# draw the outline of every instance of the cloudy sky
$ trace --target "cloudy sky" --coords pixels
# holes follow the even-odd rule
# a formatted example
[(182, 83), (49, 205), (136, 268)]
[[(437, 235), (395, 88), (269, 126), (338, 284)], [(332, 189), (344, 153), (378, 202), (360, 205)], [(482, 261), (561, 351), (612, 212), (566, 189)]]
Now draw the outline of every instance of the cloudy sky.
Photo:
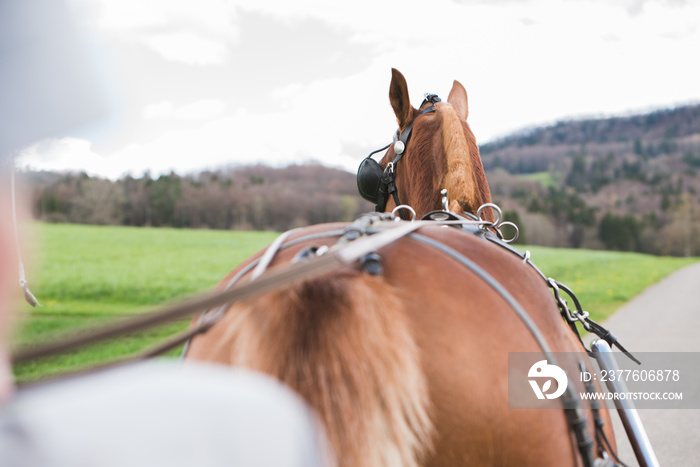
[(469, 121), (480, 144), (524, 127), (580, 116), (621, 114), (700, 101), (700, 66), (696, 63), (700, 42), (700, 2), (689, 0), (476, 0), (392, 1), (370, 0), (337, 1), (319, 0), (72, 0), (79, 21), (90, 31), (90, 43), (99, 57), (95, 66), (102, 72), (112, 110), (109, 116), (94, 124), (26, 148), (20, 159), (21, 166), (53, 170), (80, 170), (113, 178), (125, 174), (184, 172), (224, 165), (261, 162), (277, 165), (313, 160), (354, 171), (365, 153), (390, 141), (396, 123), (387, 98), (391, 67), (396, 67), (406, 76), (414, 106), (419, 104), (425, 91), (446, 97), (455, 78), (465, 85), (469, 96)]

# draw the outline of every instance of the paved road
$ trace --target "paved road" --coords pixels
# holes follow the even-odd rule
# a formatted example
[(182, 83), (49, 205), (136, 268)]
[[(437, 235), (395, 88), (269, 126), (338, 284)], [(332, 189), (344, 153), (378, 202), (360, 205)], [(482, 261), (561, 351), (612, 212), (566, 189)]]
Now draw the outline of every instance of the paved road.
[[(700, 352), (700, 262), (677, 271), (663, 280), (647, 289), (622, 307), (604, 323), (619, 338), (621, 343), (632, 352)], [(661, 466), (700, 466), (700, 410), (657, 410), (646, 409), (638, 411), (656, 453)], [(629, 465), (638, 465), (618, 417), (613, 415), (620, 458)]]

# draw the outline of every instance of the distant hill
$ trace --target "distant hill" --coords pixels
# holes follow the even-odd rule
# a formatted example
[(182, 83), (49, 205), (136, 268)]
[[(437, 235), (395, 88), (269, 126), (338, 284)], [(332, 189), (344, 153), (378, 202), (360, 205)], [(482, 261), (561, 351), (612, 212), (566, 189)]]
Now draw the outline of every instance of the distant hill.
[(515, 133), (485, 145), (480, 148), (482, 154), (488, 154), (503, 148), (515, 146), (519, 147), (539, 145), (554, 145), (626, 142), (632, 142), (638, 139), (665, 139), (681, 138), (697, 134), (700, 130), (700, 104), (655, 111), (647, 114), (607, 118), (561, 121), (549, 126), (538, 127)]
[(689, 105), (632, 116), (566, 121), (517, 133), (481, 146), (480, 151), (495, 198), (517, 213), (532, 230), (543, 231), (543, 235), (527, 235), (530, 242), (550, 244), (546, 230), (553, 230), (558, 238), (567, 240), (561, 245), (611, 248), (681, 255), (700, 254), (700, 176), (700, 105)]

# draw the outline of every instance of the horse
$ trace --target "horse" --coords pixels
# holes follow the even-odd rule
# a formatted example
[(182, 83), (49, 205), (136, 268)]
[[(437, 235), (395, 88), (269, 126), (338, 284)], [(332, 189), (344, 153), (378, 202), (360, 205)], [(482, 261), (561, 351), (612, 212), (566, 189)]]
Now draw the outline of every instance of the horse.
[[(538, 352), (541, 348), (498, 291), (455, 259), (455, 254), (468, 259), (505, 287), (514, 300), (519, 302), (555, 352), (583, 352), (583, 347), (561, 317), (555, 301), (537, 271), (518, 256), (479, 235), (456, 228), (421, 224), (416, 236), (405, 237), (378, 251), (379, 267), (359, 262), (233, 305), (209, 331), (191, 340), (186, 359), (244, 367), (267, 373), (294, 389), (318, 413), (338, 465), (345, 467), (374, 466), (445, 466), (466, 465), (575, 466), (583, 463), (564, 410), (508, 409), (508, 352)], [(395, 145), (386, 152), (380, 164), (384, 170), (396, 159), (396, 149), (405, 154), (395, 169), (396, 197), (422, 216), (441, 207), (441, 190), (447, 189), (450, 211), (474, 215), (480, 205), (491, 201), (475, 138), (466, 122), (468, 114), (466, 90), (455, 80), (446, 103), (433, 98), (416, 109), (410, 104), (406, 79), (393, 68), (389, 97), (398, 122), (397, 142), (412, 124), (404, 149)], [(303, 227), (286, 235), (268, 267), (282, 268), (309, 255), (318, 255), (354, 231), (344, 222)], [(263, 257), (265, 249), (242, 264), (223, 280), (221, 287), (238, 278), (250, 278), (252, 266)], [(570, 376), (579, 372), (575, 361), (563, 360), (558, 363)], [(609, 416), (605, 410), (601, 411), (606, 436), (614, 443)], [(592, 410), (585, 410), (588, 434), (594, 434)], [(442, 252), (421, 239), (427, 238), (446, 247)], [(398, 203), (390, 198), (383, 208), (391, 212)], [(571, 381), (579, 392), (585, 392), (581, 382)]]

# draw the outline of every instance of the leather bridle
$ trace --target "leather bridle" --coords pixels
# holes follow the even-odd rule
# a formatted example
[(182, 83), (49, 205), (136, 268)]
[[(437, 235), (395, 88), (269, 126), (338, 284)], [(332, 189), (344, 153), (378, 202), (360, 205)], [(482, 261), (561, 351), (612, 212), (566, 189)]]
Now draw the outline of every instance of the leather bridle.
[[(403, 131), (397, 130), (392, 143), (374, 151), (364, 158), (358, 169), (357, 176), (358, 190), (363, 198), (375, 204), (375, 211), (384, 212), (390, 195), (397, 206), (401, 205), (395, 181), (395, 170), (398, 164), (405, 154), (408, 142), (416, 119), (422, 115), (436, 111), (435, 105), (442, 100), (436, 94), (426, 94), (424, 100), (419, 108), (430, 102), (431, 105), (419, 112)], [(389, 148), (393, 143), (394, 159), (383, 169), (372, 157), (373, 155)], [(400, 209), (399, 214), (403, 220), (408, 220), (408, 214)]]

